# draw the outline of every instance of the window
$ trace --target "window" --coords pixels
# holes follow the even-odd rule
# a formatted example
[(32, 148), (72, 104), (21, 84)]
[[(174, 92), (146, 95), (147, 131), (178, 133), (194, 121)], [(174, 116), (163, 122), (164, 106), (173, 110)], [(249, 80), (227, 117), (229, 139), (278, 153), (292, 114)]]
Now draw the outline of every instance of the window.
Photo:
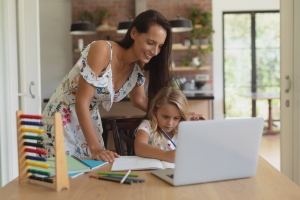
[[(258, 12), (247, 12), (223, 13), (223, 37), (224, 45), (223, 54), (224, 58), (223, 62), (224, 70), (224, 108), (226, 117), (239, 117), (260, 116), (268, 119), (268, 101), (253, 101), (250, 95), (253, 93), (271, 93), (278, 94), (280, 91), (280, 16), (278, 11)], [(279, 110), (280, 100), (276, 99), (272, 101), (273, 109), (273, 118), (279, 119)]]

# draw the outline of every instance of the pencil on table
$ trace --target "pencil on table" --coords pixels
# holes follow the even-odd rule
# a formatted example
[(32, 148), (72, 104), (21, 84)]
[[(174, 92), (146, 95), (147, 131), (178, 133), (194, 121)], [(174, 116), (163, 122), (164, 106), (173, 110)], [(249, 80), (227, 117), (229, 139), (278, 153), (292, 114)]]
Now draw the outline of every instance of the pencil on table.
[(123, 183), (131, 172), (131, 170), (128, 170), (128, 171), (121, 181), (120, 182), (122, 185)]
[[(126, 174), (125, 173), (121, 173), (107, 172), (99, 172), (96, 174), (101, 175), (112, 175), (125, 176)], [(132, 177), (138, 177), (138, 174), (130, 174), (127, 176)]]
[[(96, 179), (110, 181), (114, 182), (118, 182), (119, 184), (120, 180), (120, 179), (112, 177), (104, 176), (100, 176), (100, 177), (92, 175), (88, 176), (91, 178), (95, 178)], [(126, 180), (125, 179), (124, 184), (131, 184), (132, 181), (128, 180)]]

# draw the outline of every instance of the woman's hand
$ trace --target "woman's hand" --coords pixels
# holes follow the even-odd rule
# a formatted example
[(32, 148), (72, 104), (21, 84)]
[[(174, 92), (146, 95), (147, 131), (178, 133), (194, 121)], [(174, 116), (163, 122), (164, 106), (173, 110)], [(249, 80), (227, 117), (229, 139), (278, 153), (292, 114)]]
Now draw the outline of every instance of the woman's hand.
[(190, 116), (190, 120), (204, 120), (206, 119), (202, 116), (204, 115), (193, 113), (195, 112), (189, 112)]
[(100, 160), (104, 161), (113, 162), (116, 160), (114, 159), (120, 157), (117, 153), (109, 150), (100, 149), (102, 150), (98, 150), (91, 152), (92, 154), (92, 159)]

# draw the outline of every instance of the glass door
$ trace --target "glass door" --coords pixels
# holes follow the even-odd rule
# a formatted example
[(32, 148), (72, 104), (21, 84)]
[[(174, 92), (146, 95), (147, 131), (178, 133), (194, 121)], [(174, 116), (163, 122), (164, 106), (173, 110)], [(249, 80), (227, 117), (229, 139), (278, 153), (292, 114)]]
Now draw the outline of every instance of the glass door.
[(280, 102), (279, 98), (280, 88), (280, 16), (278, 11), (270, 12), (247, 12), (223, 13), (224, 30), (223, 33), (224, 48), (223, 52), (224, 60), (224, 108), (226, 117), (239, 117), (260, 116), (269, 119), (269, 106), (271, 103), (272, 109), (272, 119), (279, 120), (280, 116)]

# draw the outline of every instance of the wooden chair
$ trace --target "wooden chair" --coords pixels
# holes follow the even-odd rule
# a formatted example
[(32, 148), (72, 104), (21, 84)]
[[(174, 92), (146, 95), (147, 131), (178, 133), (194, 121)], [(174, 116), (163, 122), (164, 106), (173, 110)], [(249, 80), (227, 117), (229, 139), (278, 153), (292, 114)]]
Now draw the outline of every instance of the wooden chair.
[(134, 145), (135, 135), (134, 133), (136, 129), (140, 124), (142, 122), (143, 118), (133, 117), (135, 118), (120, 118), (108, 119), (105, 124), (107, 130), (112, 132), (116, 152), (120, 155), (122, 156), (129, 155), (135, 155), (134, 149)]

